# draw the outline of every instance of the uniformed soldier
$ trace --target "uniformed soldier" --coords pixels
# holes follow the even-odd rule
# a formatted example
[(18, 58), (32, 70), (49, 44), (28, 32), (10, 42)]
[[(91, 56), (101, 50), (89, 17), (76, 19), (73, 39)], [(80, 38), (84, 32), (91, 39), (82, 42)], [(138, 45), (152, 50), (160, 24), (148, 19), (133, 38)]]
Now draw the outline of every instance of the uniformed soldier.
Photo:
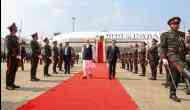
[[(186, 52), (187, 50), (186, 59), (188, 67), (190, 67), (190, 28), (188, 31), (188, 35), (186, 37)], [(186, 92), (189, 96), (190, 94), (190, 86), (188, 80), (186, 80), (186, 88), (187, 86)]]
[(126, 57), (127, 66), (127, 70), (131, 69), (130, 68), (129, 59), (129, 52), (127, 52), (126, 55), (127, 59)]
[(58, 72), (56, 70), (57, 65), (59, 60), (59, 51), (57, 45), (57, 41), (54, 41), (53, 44), (54, 45), (53, 48), (53, 62), (54, 60), (53, 65), (53, 71), (56, 75)]
[(60, 45), (59, 50), (59, 70), (62, 71), (63, 59), (63, 53), (64, 55), (63, 50), (63, 46), (61, 42), (60, 44), (59, 47)]
[(163, 61), (161, 59), (159, 62), (159, 73), (162, 74), (163, 74)]
[(157, 43), (158, 41), (157, 40), (153, 38), (152, 41), (152, 46), (149, 48), (148, 53), (148, 57), (149, 63), (151, 70), (152, 78), (151, 76), (150, 80), (156, 80), (157, 76), (157, 66), (159, 61), (158, 50)]
[(162, 66), (163, 68), (163, 63), (161, 59), (160, 58), (160, 52), (161, 54), (160, 49), (160, 44), (158, 44), (158, 50), (159, 62), (158, 66), (159, 70), (159, 73), (162, 74), (163, 74), (163, 69)]
[(165, 72), (166, 78), (165, 82), (166, 81), (167, 82), (161, 84), (164, 85), (166, 89), (168, 87), (169, 87), (170, 84), (169, 83), (170, 81), (169, 80), (170, 76), (169, 71), (166, 65), (164, 65), (163, 64), (162, 58), (159, 56), (161, 55), (160, 44), (158, 44), (158, 49), (159, 61), (159, 65), (158, 63), (159, 69), (159, 73), (162, 74), (163, 74), (163, 66), (164, 66), (165, 70), (166, 74)]
[(139, 76), (145, 76), (146, 74), (146, 61), (147, 63), (146, 58), (146, 54), (147, 56), (146, 52), (147, 54), (146, 49), (146, 45), (147, 45), (144, 41), (142, 44), (142, 47), (139, 53), (139, 59), (142, 70), (142, 74)]
[(129, 52), (129, 58), (130, 70), (132, 73), (133, 69), (133, 46), (131, 44)]
[(186, 46), (187, 50), (186, 59), (188, 63), (188, 64), (190, 68), (190, 28), (188, 31), (188, 35), (186, 37)]
[(43, 58), (44, 56), (43, 60), (44, 58), (44, 76), (48, 76), (46, 77), (51, 76), (48, 72), (49, 68), (49, 64), (50, 65), (52, 61), (51, 59), (52, 53), (51, 55), (52, 51), (51, 53), (51, 48), (49, 44), (49, 40), (50, 39), (46, 38), (44, 40), (45, 45), (44, 48), (44, 53)]
[(125, 53), (124, 55), (125, 65), (125, 69), (128, 70), (129, 70), (128, 66), (129, 64), (128, 57), (128, 53)]
[(75, 59), (75, 52), (74, 48), (71, 48), (71, 67), (74, 67)]
[[(182, 73), (186, 80), (189, 81), (190, 81), (190, 72), (187, 64), (182, 58), (181, 53), (183, 53), (185, 49), (184, 44), (183, 46), (184, 41), (185, 33), (180, 31), (179, 30), (181, 19), (178, 17), (174, 17), (170, 19), (169, 18), (168, 24), (170, 27), (172, 29), (167, 32), (162, 33), (160, 38), (161, 56), (162, 60), (163, 58), (163, 64), (165, 65), (169, 65), (169, 66), (171, 73), (169, 71), (170, 77), (170, 98), (175, 101), (178, 102), (180, 102), (180, 100), (176, 95), (176, 91), (177, 83), (178, 83), (177, 79), (179, 76), (178, 72), (180, 73)], [(177, 73), (176, 70), (178, 71)]]
[(134, 73), (138, 74), (138, 48), (139, 48), (138, 44), (135, 44), (135, 46), (133, 56), (134, 70), (135, 70)]
[(22, 62), (21, 67), (23, 72), (24, 70), (24, 64), (25, 60), (24, 62), (26, 55), (26, 50), (24, 44), (25, 46), (25, 42), (23, 41), (22, 40), (21, 47), (21, 64)]
[(76, 62), (78, 65), (79, 61), (79, 53), (77, 53), (76, 58)]
[(122, 53), (120, 58), (122, 66), (122, 69), (125, 69), (125, 55), (126, 54)]
[(39, 44), (37, 40), (38, 40), (38, 33), (35, 33), (31, 35), (33, 40), (30, 42), (31, 52), (31, 81), (37, 81), (41, 80), (36, 77), (36, 73), (38, 65), (39, 59), (41, 59), (41, 49)]
[(6, 79), (6, 89), (10, 90), (14, 90), (16, 88), (20, 88), (19, 86), (15, 85), (15, 79), (16, 73), (18, 66), (18, 61), (21, 60), (20, 51), (19, 39), (18, 38), (16, 35), (17, 31), (17, 27), (15, 23), (12, 24), (12, 25), (8, 27), (8, 28), (10, 32), (10, 34), (6, 36), (6, 40), (7, 54), (7, 64)]

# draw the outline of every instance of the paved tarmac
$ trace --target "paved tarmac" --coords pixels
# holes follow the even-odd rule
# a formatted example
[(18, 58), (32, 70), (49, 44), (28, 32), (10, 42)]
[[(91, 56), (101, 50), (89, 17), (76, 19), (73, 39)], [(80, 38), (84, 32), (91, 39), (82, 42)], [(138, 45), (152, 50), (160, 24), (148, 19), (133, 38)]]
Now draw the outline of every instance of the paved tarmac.
[[(165, 74), (160, 75), (159, 73), (158, 78), (158, 80), (154, 81), (147, 79), (151, 76), (148, 73), (146, 77), (137, 76), (139, 75), (124, 70), (120, 68), (120, 64), (118, 64), (117, 67), (117, 78), (132, 98), (137, 104), (140, 108), (142, 110), (189, 110), (190, 106), (190, 97), (185, 94), (185, 88), (184, 84), (180, 84), (180, 85), (177, 91), (178, 96), (182, 99), (182, 103), (177, 103), (170, 100), (169, 98), (169, 94), (168, 89), (164, 88), (165, 87), (160, 84), (165, 82)], [(21, 67), (19, 69), (16, 76), (16, 84), (20, 85), (22, 87), (16, 90), (10, 91), (9, 91), (5, 89), (5, 75), (6, 67), (5, 63), (1, 63), (1, 110), (14, 110), (18, 107), (30, 100), (36, 97), (45, 92), (51, 88), (63, 82), (74, 75), (80, 72), (82, 67), (81, 64), (76, 64), (72, 70), (72, 74), (70, 75), (66, 75), (62, 72), (59, 72), (59, 74), (51, 74), (54, 76), (47, 78), (44, 79), (43, 74), (43, 65), (39, 65), (37, 75), (41, 80), (42, 81), (36, 82), (31, 82), (30, 79), (30, 64), (28, 63), (25, 64), (25, 71), (21, 71)], [(50, 73), (52, 73), (52, 64), (49, 69), (50, 69)]]

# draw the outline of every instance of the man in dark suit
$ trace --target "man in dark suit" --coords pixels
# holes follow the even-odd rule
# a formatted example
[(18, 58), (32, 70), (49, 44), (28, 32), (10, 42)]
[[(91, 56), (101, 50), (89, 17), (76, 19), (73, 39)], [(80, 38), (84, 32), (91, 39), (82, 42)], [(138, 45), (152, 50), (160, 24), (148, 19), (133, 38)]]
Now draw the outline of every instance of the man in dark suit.
[(112, 45), (108, 47), (107, 52), (107, 56), (106, 56), (108, 64), (109, 64), (109, 77), (110, 81), (111, 79), (115, 79), (115, 70), (118, 57), (119, 59), (120, 53), (119, 48), (117, 47), (115, 43), (117, 42), (114, 40), (112, 41)]
[(68, 74), (66, 73), (70, 74), (70, 70), (71, 60), (71, 47), (69, 46), (69, 42), (66, 42), (65, 46), (63, 50), (63, 54), (64, 64), (65, 74)]

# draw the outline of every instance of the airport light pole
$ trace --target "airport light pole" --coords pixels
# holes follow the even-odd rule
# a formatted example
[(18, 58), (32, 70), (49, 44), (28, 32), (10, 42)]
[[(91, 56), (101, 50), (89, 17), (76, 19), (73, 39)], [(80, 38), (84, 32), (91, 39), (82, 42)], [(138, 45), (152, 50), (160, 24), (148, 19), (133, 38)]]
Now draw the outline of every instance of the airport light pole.
[(72, 17), (72, 22), (73, 28), (72, 26), (73, 30), (71, 31), (75, 32), (75, 27), (76, 17)]

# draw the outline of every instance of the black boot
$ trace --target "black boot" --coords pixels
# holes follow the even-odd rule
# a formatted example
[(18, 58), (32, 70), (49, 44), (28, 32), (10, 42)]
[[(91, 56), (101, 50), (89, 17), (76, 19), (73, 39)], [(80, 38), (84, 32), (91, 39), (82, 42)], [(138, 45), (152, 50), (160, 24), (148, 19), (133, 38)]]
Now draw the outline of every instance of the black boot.
[(190, 71), (188, 69), (184, 68), (183, 72), (184, 76), (184, 78), (186, 85), (186, 94), (189, 95), (190, 95)]
[(183, 79), (185, 80), (186, 88), (186, 94), (189, 95), (190, 95), (190, 82), (187, 78)]
[(186, 88), (186, 94), (189, 95), (190, 95), (190, 88)]
[(171, 99), (176, 102), (181, 102), (181, 100), (175, 95), (177, 94), (172, 94), (170, 95), (170, 99)]
[(189, 83), (190, 81), (190, 71), (188, 69), (184, 68), (183, 73), (186, 79), (188, 79)]
[(16, 88), (20, 88), (20, 86), (13, 84), (12, 87)]

